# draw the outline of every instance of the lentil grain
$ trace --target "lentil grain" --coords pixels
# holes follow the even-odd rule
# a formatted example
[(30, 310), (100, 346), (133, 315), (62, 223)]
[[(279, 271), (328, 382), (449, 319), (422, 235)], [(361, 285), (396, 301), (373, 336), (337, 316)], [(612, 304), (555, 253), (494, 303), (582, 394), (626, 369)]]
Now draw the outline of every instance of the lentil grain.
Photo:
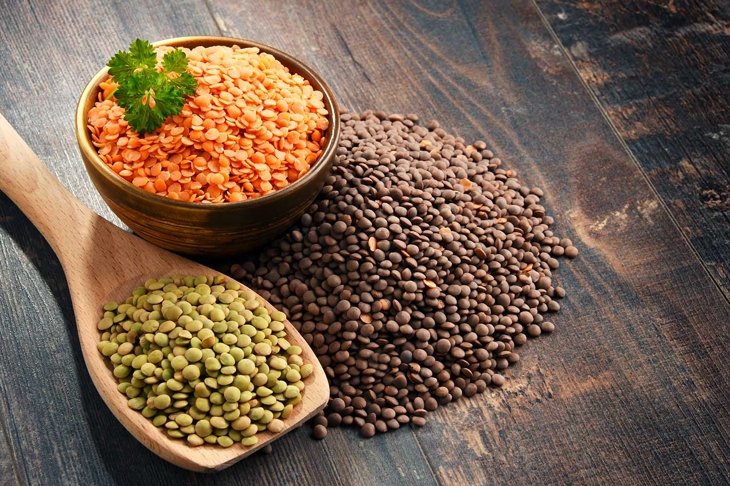
[(545, 320), (546, 313), (557, 311), (565, 291), (554, 282), (559, 256), (576, 257), (578, 251), (569, 240), (556, 237), (550, 228), (554, 221), (540, 202), (542, 190), (526, 186), (480, 141), (469, 145), (433, 123), (422, 126), (415, 115), (386, 115), (369, 111), (360, 114), (343, 113), (341, 139), (333, 169), (320, 195), (297, 224), (266, 249), (230, 269), (235, 277), (248, 282), (274, 304), (285, 304), (291, 322), (313, 348), (330, 379), (331, 399), (324, 416), (315, 420), (313, 437), (323, 439), (329, 426), (357, 426), (364, 438), (406, 425), (425, 426), (427, 413), (461, 397), (483, 392), (488, 386), (503, 387), (507, 381), (500, 372), (520, 360), (517, 349), (529, 339), (554, 330), (554, 324)]

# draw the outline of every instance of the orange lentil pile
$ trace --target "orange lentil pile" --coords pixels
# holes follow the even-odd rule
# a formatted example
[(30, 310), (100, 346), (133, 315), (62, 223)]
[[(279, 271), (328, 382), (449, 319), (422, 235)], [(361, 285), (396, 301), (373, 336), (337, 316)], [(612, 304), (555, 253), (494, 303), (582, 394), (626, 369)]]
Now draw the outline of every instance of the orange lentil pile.
[[(146, 191), (173, 199), (204, 203), (235, 202), (257, 197), (286, 186), (304, 175), (321, 154), (328, 122), (322, 91), (315, 90), (300, 74), (292, 73), (274, 57), (255, 48), (214, 46), (183, 49), (189, 58), (188, 70), (199, 83), (195, 95), (188, 98), (180, 114), (169, 118), (154, 132), (140, 136), (124, 120), (125, 110), (116, 103), (112, 93), (116, 86), (111, 78), (102, 84), (98, 100), (88, 114), (88, 126), (100, 157), (121, 177)], [(159, 60), (171, 48), (157, 48)]]

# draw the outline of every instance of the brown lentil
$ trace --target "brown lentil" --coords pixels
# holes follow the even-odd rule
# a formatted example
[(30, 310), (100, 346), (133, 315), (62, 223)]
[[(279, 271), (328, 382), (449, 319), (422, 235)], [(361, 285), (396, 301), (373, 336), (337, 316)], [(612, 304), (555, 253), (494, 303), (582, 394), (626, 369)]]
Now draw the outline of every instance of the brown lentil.
[(370, 111), (360, 114), (345, 113), (336, 163), (318, 199), (288, 232), (259, 253), (232, 267), (233, 276), (248, 281), (275, 305), (286, 307), (290, 320), (316, 352), (331, 382), (331, 400), (322, 417), (315, 419), (314, 438), (324, 438), (327, 426), (352, 425), (366, 438), (409, 423), (423, 427), (427, 413), (458, 398), (484, 392), (488, 386), (502, 387), (506, 380), (500, 372), (519, 360), (516, 348), (531, 338), (555, 329), (543, 316), (560, 308), (556, 300), (566, 293), (556, 285), (553, 272), (559, 265), (556, 255), (577, 256), (577, 250), (569, 240), (556, 237), (550, 228), (554, 220), (540, 203), (544, 191), (526, 186), (480, 141), (467, 145), (464, 140), (447, 133), (434, 121), (421, 126), (416, 115), (392, 115)]
[(324, 439), (326, 437), (327, 433), (327, 427), (324, 425), (319, 424), (314, 426), (313, 431), (313, 437), (318, 440)]

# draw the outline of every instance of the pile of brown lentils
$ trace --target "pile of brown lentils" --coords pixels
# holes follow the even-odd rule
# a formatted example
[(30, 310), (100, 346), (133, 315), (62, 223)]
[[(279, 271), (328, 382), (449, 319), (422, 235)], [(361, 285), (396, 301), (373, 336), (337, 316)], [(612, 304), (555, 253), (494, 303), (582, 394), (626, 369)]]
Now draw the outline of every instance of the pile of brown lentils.
[(544, 316), (559, 309), (565, 290), (553, 283), (552, 272), (559, 267), (557, 256), (575, 257), (579, 253), (570, 240), (557, 237), (549, 228), (553, 221), (540, 203), (541, 189), (525, 187), (481, 141), (468, 145), (460, 138), (449, 134), (433, 120), (421, 126), (417, 116), (367, 111), (361, 114), (343, 113), (341, 139), (333, 169), (318, 199), (285, 235), (232, 269), (234, 277), (249, 283), (274, 305), (287, 310), (289, 319), (314, 349), (331, 382), (331, 398), (324, 415), (315, 418), (314, 437), (323, 439), (329, 426), (354, 425), (365, 438), (410, 424), (424, 426), (427, 413), (463, 396), (469, 397), (506, 382), (500, 371), (519, 361), (516, 349), (530, 338), (554, 331), (554, 324)]

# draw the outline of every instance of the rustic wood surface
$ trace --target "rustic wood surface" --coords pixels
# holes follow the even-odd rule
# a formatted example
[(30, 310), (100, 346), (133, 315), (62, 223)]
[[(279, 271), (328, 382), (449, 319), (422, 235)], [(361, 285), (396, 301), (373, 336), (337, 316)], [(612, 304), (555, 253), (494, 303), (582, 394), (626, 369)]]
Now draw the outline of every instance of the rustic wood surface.
[(730, 297), (730, 115), (730, 2), (695, 0), (644, 2), (606, 0), (599, 2), (566, 2), (559, 0), (538, 0), (539, 5), (584, 81), (604, 107), (606, 114), (630, 149), (684, 235), (690, 242), (725, 295)]
[[(608, 40), (596, 38), (603, 12), (548, 2), (510, 1), (423, 2), (163, 1), (102, 3), (86, 0), (75, 2), (1, 2), (0, 110), (56, 175), (82, 201), (104, 217), (118, 223), (91, 186), (76, 150), (72, 124), (75, 101), (88, 80), (112, 53), (139, 36), (154, 40), (181, 35), (218, 34), (251, 38), (292, 53), (311, 65), (330, 83), (343, 107), (419, 113), (470, 140), (483, 139), (527, 182), (543, 188), (559, 234), (572, 238), (582, 251), (578, 259), (564, 263), (556, 274), (569, 293), (555, 319), (556, 333), (526, 345), (504, 388), (441, 408), (422, 430), (407, 429), (363, 441), (354, 430), (334, 429), (323, 442), (312, 442), (306, 426), (276, 442), (272, 455), (257, 454), (217, 475), (201, 475), (178, 469), (147, 451), (119, 424), (98, 395), (84, 366), (67, 288), (60, 264), (42, 237), (9, 199), (0, 194), (1, 306), (4, 332), (0, 344), (0, 484), (529, 484), (722, 484), (730, 481), (729, 336), (730, 304), (721, 289), (728, 248), (711, 239), (727, 238), (727, 227), (706, 208), (695, 207), (697, 195), (670, 173), (650, 170), (670, 161), (660, 142), (633, 145), (597, 89), (587, 90), (569, 40), (572, 30), (594, 36), (584, 41), (592, 62), (600, 63), (594, 49)], [(699, 185), (726, 189), (719, 129), (702, 144), (694, 145), (692, 159), (706, 161)], [(657, 105), (667, 123), (696, 123), (714, 102), (689, 96)], [(707, 80), (706, 92), (723, 102), (719, 76)], [(656, 46), (657, 41), (631, 44), (636, 52)], [(569, 27), (555, 26), (562, 15), (568, 15)], [(611, 84), (620, 93), (622, 80), (616, 77)], [(649, 98), (660, 87), (646, 84)]]

